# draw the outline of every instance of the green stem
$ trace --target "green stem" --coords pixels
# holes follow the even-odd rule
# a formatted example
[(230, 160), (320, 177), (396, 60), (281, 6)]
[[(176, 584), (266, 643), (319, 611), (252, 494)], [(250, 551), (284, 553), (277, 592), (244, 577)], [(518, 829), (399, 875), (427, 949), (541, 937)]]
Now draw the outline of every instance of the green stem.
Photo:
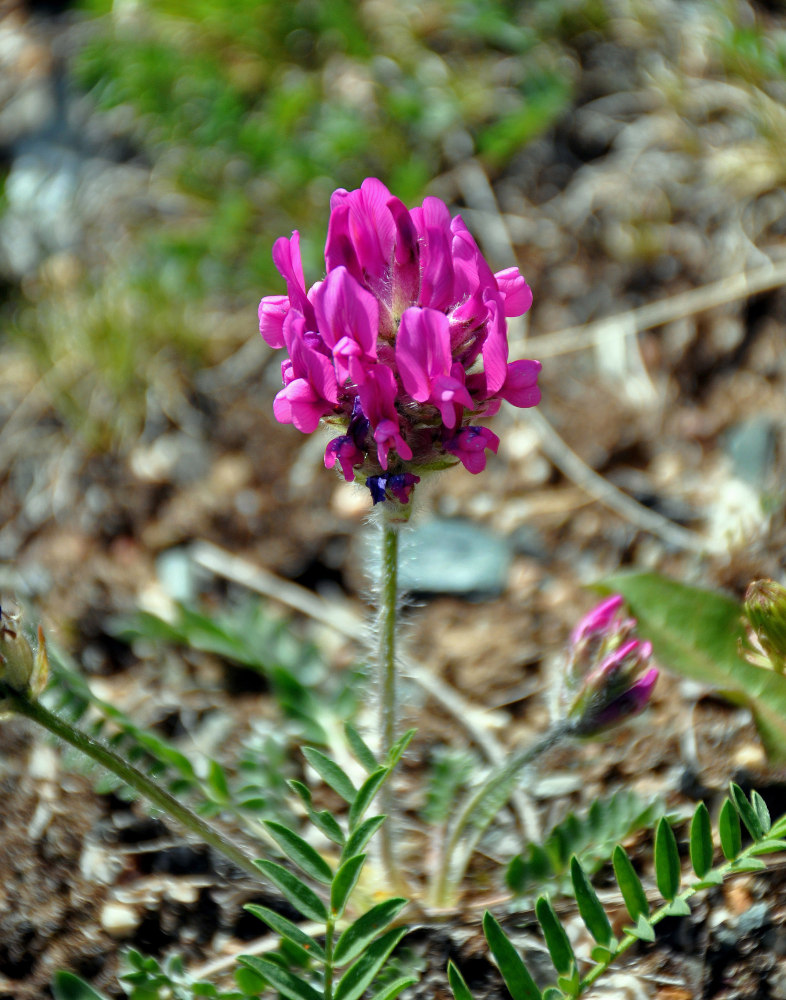
[[(386, 759), (395, 740), (397, 719), (396, 663), (396, 636), (398, 605), (398, 554), (399, 544), (398, 525), (392, 523), (388, 511), (383, 511), (381, 561), (378, 594), (379, 611), (378, 618), (377, 679), (379, 739), (380, 756), (382, 761)], [(386, 782), (380, 793), (381, 810), (389, 817), (380, 829), (380, 846), (382, 863), (393, 891), (403, 891), (403, 881), (397, 866), (393, 845), (394, 835), (393, 797), (390, 783)]]
[(330, 914), (326, 923), (325, 952), (324, 1000), (333, 1000), (333, 990), (334, 968), (333, 958), (335, 927), (335, 915), (331, 909)]
[[(567, 734), (570, 728), (568, 724), (561, 722), (553, 726), (540, 740), (521, 751), (492, 773), (477, 790), (466, 797), (456, 816), (441, 856), (440, 863), (433, 884), (432, 899), (435, 906), (442, 907), (448, 905), (453, 888), (460, 884), (474, 849), (488, 825), (508, 800), (520, 771), (543, 753), (551, 748)], [(464, 839), (464, 855), (457, 865), (453, 863), (454, 853)], [(471, 833), (464, 837), (471, 826)]]
[(252, 858), (142, 773), (108, 748), (77, 729), (36, 701), (30, 701), (24, 694), (5, 688), (4, 699), (15, 712), (41, 725), (54, 735), (83, 753), (111, 772), (206, 843), (221, 853), (234, 864), (259, 880), (261, 875)]

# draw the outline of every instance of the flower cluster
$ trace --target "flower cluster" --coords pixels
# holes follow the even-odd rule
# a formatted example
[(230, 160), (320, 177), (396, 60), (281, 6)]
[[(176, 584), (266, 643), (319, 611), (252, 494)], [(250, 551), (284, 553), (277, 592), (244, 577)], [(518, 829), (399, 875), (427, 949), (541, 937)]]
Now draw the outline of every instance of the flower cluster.
[(570, 647), (558, 697), (558, 713), (570, 724), (573, 735), (592, 736), (641, 712), (648, 704), (659, 673), (651, 661), (652, 645), (633, 636), (637, 621), (618, 615), (623, 602), (621, 595), (613, 595), (602, 602), (582, 618), (571, 634)]
[(377, 179), (366, 179), (358, 190), (333, 192), (325, 253), (326, 277), (306, 289), (297, 231), (273, 244), (273, 260), (287, 284), (287, 295), (265, 296), (259, 306), (260, 333), (272, 348), (286, 348), (289, 357), (282, 363), (283, 389), (275, 396), (274, 415), (279, 422), (290, 423), (304, 433), (312, 433), (322, 419), (343, 431), (326, 445), (325, 465), (339, 465), (346, 481), (366, 481), (375, 503), (388, 498), (405, 504), (421, 473), (460, 462), (472, 473), (480, 473), (486, 465), (486, 449), (497, 452), (499, 437), (473, 421), (496, 413), (504, 399), (521, 408), (536, 405), (541, 397), (536, 383), (541, 364), (527, 359), (509, 363), (506, 318), (525, 314), (532, 302), (531, 291), (516, 267), (493, 274), (460, 216), (451, 219), (446, 204), (428, 196), (421, 207), (409, 210)]

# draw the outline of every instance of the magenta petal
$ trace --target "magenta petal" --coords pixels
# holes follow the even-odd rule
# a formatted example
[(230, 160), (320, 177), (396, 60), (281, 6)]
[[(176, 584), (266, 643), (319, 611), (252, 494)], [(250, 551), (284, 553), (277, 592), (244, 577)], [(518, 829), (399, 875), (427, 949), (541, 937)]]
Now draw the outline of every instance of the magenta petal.
[(331, 407), (318, 397), (314, 390), (305, 379), (299, 378), (292, 382), (278, 393), (274, 399), (273, 408), (275, 419), (282, 423), (291, 423), (299, 430), (304, 433), (312, 433), (317, 427), (322, 416), (330, 412)]
[(507, 361), (508, 349), (506, 326), (500, 303), (488, 293), (483, 296), (489, 312), (486, 337), (481, 350), (486, 382), (486, 390), (489, 395), (494, 395), (504, 384), (508, 371)]
[(273, 348), (280, 348), (285, 346), (283, 334), (283, 324), (290, 307), (290, 301), (288, 296), (275, 295), (264, 297), (260, 302), (258, 312), (260, 333), (268, 345)]
[(514, 405), (523, 408), (534, 406), (540, 403), (541, 393), (537, 385), (537, 378), (542, 366), (540, 362), (533, 360), (520, 360), (512, 362), (508, 365), (504, 383), (498, 391), (499, 395)]
[(396, 198), (391, 198), (388, 205), (396, 227), (396, 239), (394, 256), (393, 283), (394, 300), (400, 309), (404, 307), (400, 304), (410, 304), (416, 301), (420, 283), (420, 248), (417, 231), (410, 214), (402, 202)]
[(532, 305), (533, 297), (531, 290), (517, 267), (511, 267), (498, 272), (494, 276), (503, 300), (505, 317), (511, 317), (520, 316), (527, 312)]
[(429, 401), (439, 408), (445, 427), (452, 428), (460, 421), (457, 415), (457, 407), (465, 407), (470, 410), (474, 408), (474, 403), (465, 385), (456, 378), (449, 375), (438, 375), (433, 381)]
[(432, 309), (411, 307), (403, 313), (396, 343), (396, 361), (405, 390), (418, 402), (425, 402), (431, 394), (431, 384), (436, 375), (447, 375), (451, 367), (449, 322), (445, 314)]
[(344, 337), (358, 344), (358, 353), (370, 360), (376, 359), (376, 344), (379, 316), (379, 305), (377, 299), (358, 283), (344, 266), (339, 266), (329, 273), (314, 295), (314, 306), (319, 330), (326, 344), (332, 348)]
[(293, 306), (306, 316), (310, 315), (310, 305), (307, 300), (304, 276), (300, 252), (299, 237), (299, 232), (294, 230), (290, 239), (282, 237), (275, 241), (272, 253), (274, 263), (287, 284), (288, 295)]
[[(358, 282), (362, 282), (363, 274), (355, 248), (350, 237), (349, 226), (350, 207), (346, 201), (339, 201), (332, 210), (329, 220), (325, 251), (326, 268), (328, 273), (339, 267), (345, 267)], [(339, 194), (335, 191), (334, 198)]]
[(426, 232), (426, 242), (421, 252), (421, 276), (418, 300), (419, 305), (445, 311), (454, 301), (454, 270), (448, 235), (441, 229), (429, 227)]

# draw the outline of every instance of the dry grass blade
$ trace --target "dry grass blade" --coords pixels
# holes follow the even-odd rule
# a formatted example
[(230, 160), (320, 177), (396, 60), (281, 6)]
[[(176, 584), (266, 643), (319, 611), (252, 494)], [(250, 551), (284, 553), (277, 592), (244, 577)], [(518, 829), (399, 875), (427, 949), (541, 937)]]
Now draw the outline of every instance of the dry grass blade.
[(744, 298), (786, 285), (786, 259), (747, 272), (743, 272), (673, 296), (653, 302), (629, 311), (585, 324), (531, 337), (526, 344), (526, 352), (520, 356), (533, 356), (542, 359), (593, 347), (607, 337), (614, 340), (623, 328), (628, 336)]

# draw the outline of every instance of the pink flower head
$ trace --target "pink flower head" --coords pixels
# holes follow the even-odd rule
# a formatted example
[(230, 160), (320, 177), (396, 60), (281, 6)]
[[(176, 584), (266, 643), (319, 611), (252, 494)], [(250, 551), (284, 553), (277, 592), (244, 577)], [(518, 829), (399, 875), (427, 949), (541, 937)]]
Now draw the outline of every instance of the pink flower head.
[(274, 415), (308, 434), (324, 419), (344, 430), (326, 446), (325, 465), (339, 466), (346, 480), (365, 478), (376, 504), (387, 498), (406, 504), (422, 472), (459, 461), (473, 474), (485, 469), (487, 449), (496, 452), (499, 441), (493, 432), (476, 424), (477, 418), (494, 415), (504, 400), (519, 408), (537, 405), (539, 361), (508, 361), (506, 318), (525, 313), (533, 298), (526, 282), (515, 266), (493, 274), (466, 226), (437, 198), (427, 196), (422, 205), (409, 211), (380, 181), (369, 177), (357, 190), (333, 192), (325, 252), (326, 278), (307, 289), (300, 254), (299, 233), (275, 241), (273, 259), (286, 284), (287, 294), (264, 297), (259, 306), (259, 331), (270, 347), (287, 349), (288, 357), (282, 365), (283, 388), (275, 398)]
[(635, 637), (636, 621), (619, 614), (624, 599), (619, 595), (613, 595), (602, 602), (580, 620), (572, 632), (568, 658), (561, 677), (561, 687), (558, 700), (560, 713), (576, 736), (592, 736), (642, 711), (648, 704), (658, 676), (658, 670), (652, 663), (652, 644)]

